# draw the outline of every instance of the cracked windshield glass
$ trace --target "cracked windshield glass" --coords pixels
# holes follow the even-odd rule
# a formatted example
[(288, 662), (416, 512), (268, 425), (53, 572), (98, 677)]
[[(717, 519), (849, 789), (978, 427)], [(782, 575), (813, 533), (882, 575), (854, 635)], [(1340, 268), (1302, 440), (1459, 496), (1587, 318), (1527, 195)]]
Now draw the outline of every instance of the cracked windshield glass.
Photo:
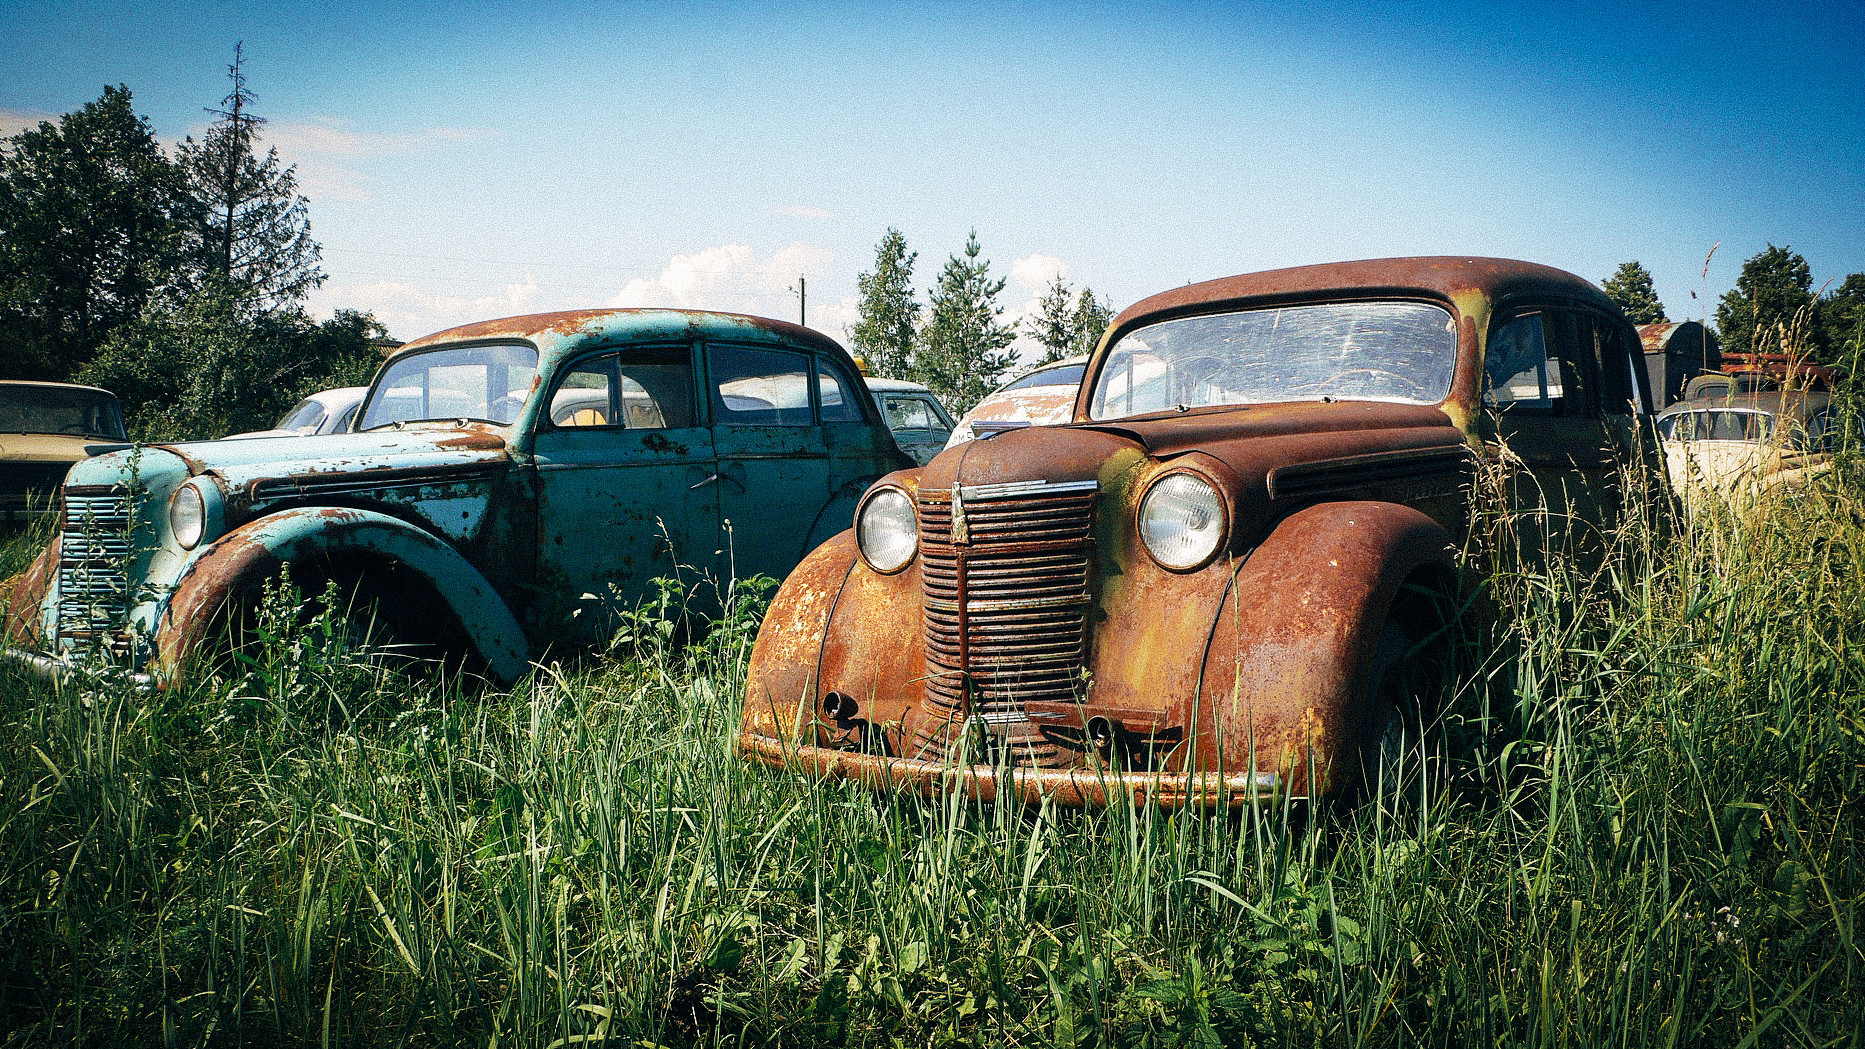
[(1098, 379), (1090, 413), (1095, 420), (1198, 407), (1317, 400), (1354, 400), (1436, 405), (1449, 393), (1456, 353), (1455, 321), (1445, 308), (1419, 302), (1352, 302), (1273, 308), (1174, 319), (1140, 328), (1122, 337), (1112, 349)]

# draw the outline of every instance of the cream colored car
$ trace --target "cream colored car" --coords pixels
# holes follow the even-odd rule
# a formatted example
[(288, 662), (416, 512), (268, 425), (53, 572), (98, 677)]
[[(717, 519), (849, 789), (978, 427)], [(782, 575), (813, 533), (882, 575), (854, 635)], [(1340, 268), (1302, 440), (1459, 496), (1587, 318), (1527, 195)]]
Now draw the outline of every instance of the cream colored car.
[(1770, 391), (1679, 402), (1658, 415), (1656, 422), (1670, 482), (1692, 507), (1701, 507), (1706, 494), (1714, 494), (1736, 510), (1747, 510), (1762, 499), (1802, 483), (1830, 467), (1830, 394), (1810, 391)]
[(117, 398), (110, 392), (93, 387), (54, 382), (0, 381), (0, 521), (11, 523), (51, 511), (64, 476), (75, 462), (121, 446), (127, 439)]

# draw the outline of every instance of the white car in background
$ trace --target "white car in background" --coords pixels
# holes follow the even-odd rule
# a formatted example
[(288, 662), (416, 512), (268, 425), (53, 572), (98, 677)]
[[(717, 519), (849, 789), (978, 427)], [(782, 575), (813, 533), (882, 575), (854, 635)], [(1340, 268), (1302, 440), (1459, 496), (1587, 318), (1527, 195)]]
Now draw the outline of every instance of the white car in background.
[(1088, 358), (1082, 356), (1066, 358), (1040, 365), (1022, 374), (983, 399), (966, 414), (952, 431), (947, 447), (1006, 430), (1036, 425), (1051, 425), (1069, 422)]
[(286, 413), (272, 429), (233, 434), (229, 438), (300, 436), (348, 432), (358, 409), (368, 391), (368, 387), (348, 387), (327, 390), (312, 394)]

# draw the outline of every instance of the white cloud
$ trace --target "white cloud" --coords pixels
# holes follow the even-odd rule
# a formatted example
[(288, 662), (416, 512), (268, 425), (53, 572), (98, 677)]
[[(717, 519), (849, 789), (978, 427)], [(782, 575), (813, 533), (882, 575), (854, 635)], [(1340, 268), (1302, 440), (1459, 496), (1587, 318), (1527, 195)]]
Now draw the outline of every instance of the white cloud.
[(1066, 279), (1069, 273), (1069, 266), (1057, 257), (1040, 253), (1035, 253), (1016, 260), (1012, 263), (1011, 276), (1016, 283), (1031, 290), (1037, 297), (1058, 277)]
[(34, 111), (17, 110), (0, 107), (0, 137), (11, 137), (24, 131), (36, 128), (41, 121), (55, 121), (55, 116)]
[(834, 213), (822, 208), (803, 205), (785, 205), (777, 208), (780, 213), (793, 217), (816, 220), (826, 220), (835, 218)]
[(553, 301), (535, 275), (527, 273), (523, 281), (508, 283), (497, 291), (474, 295), (431, 290), (409, 281), (376, 281), (352, 284), (329, 281), (309, 296), (306, 308), (315, 315), (324, 316), (338, 308), (370, 313), (388, 329), (392, 336), (405, 341), (464, 323), (573, 307), (574, 303)]
[(356, 168), (355, 163), (382, 157), (419, 153), (454, 145), (481, 141), (497, 134), (487, 130), (439, 127), (392, 133), (365, 131), (346, 118), (321, 116), (299, 121), (268, 121), (263, 134), (263, 144), (277, 148), (284, 163), (296, 165), (301, 192), (318, 202), (366, 203), (370, 200), (368, 176)]
[[(673, 256), (657, 277), (632, 279), (607, 304), (611, 306), (657, 306), (722, 310), (793, 320), (798, 314), (798, 279), (828, 273), (834, 257), (829, 249), (799, 242), (788, 245), (759, 262), (750, 246), (738, 243), (708, 247), (697, 252)], [(812, 327), (831, 332), (841, 320), (842, 308), (819, 299), (820, 305), (812, 304), (809, 317)]]

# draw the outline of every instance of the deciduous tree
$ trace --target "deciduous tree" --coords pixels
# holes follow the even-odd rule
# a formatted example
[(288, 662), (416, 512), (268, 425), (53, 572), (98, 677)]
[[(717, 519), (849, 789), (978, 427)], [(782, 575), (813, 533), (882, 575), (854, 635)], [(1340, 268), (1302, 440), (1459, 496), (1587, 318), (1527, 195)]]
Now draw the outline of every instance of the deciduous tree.
[(1087, 355), (1094, 350), (1114, 315), (1111, 302), (1104, 298), (1097, 298), (1090, 288), (1084, 286), (1077, 300), (1071, 323), (1074, 339), (1074, 344), (1070, 355)]
[(890, 227), (877, 247), (874, 270), (858, 275), (859, 319), (849, 333), (857, 353), (863, 356), (876, 376), (894, 378), (912, 377), (915, 340), (922, 312), (912, 284), (913, 267), (918, 253), (908, 252), (902, 231)]
[(1810, 267), (1804, 258), (1788, 248), (1771, 245), (1745, 262), (1734, 288), (1722, 296), (1716, 312), (1716, 324), (1724, 353), (1765, 353), (1798, 352), (1806, 348), (1796, 344), (1795, 332), (1805, 329), (1805, 319), (1800, 312), (1813, 301)]
[(1662, 305), (1656, 294), (1651, 275), (1637, 260), (1621, 263), (1614, 275), (1603, 282), (1603, 290), (1625, 313), (1635, 325), (1662, 323), (1668, 320)]
[(916, 376), (944, 400), (954, 413), (962, 413), (991, 391), (1016, 358), (1007, 350), (1015, 337), (1015, 329), (1000, 320), (1003, 309), (997, 300), (1006, 283), (1003, 278), (992, 279), (974, 230), (969, 236), (963, 254), (950, 256), (931, 295), (931, 316), (921, 334)]
[(112, 331), (139, 316), (154, 293), (173, 277), (180, 260), (185, 199), (180, 173), (161, 153), (149, 124), (134, 112), (130, 90), (122, 86), (106, 87), (101, 98), (52, 122), (46, 121), (0, 144), (0, 343), (0, 377), (65, 379), (89, 361)]

